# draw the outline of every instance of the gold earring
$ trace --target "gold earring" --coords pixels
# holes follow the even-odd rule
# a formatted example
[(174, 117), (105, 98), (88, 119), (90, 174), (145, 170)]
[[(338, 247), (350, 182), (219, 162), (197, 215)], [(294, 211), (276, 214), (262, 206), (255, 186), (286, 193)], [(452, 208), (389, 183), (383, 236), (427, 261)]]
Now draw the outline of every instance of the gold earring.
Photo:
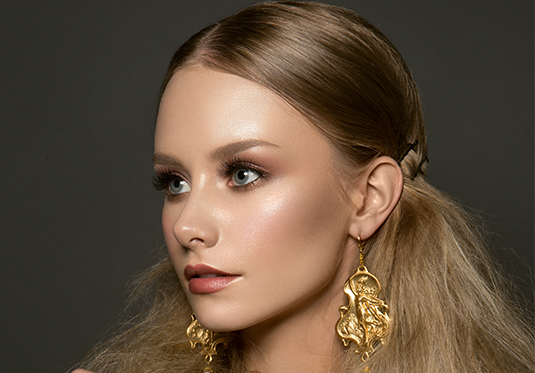
[[(340, 317), (336, 325), (336, 332), (346, 348), (352, 340), (356, 345), (355, 353), (361, 354), (362, 361), (366, 360), (374, 349), (374, 345), (379, 341), (384, 345), (384, 339), (390, 323), (390, 319), (387, 313), (389, 308), (382, 300), (377, 297), (381, 291), (381, 287), (377, 278), (368, 271), (364, 264), (363, 246), (359, 235), (357, 241), (360, 252), (360, 265), (355, 273), (347, 280), (344, 286), (344, 292), (347, 296), (349, 300), (349, 305), (339, 307)], [(366, 366), (363, 372), (369, 372), (368, 367)]]
[(191, 315), (192, 323), (188, 326), (186, 334), (193, 350), (199, 343), (201, 347), (201, 354), (205, 356), (206, 367), (204, 368), (203, 372), (215, 372), (210, 368), (210, 364), (213, 360), (213, 356), (217, 354), (216, 348), (220, 344), (227, 345), (230, 340), (230, 338), (223, 336), (216, 338), (218, 333), (213, 332), (205, 328), (199, 323), (194, 314)]

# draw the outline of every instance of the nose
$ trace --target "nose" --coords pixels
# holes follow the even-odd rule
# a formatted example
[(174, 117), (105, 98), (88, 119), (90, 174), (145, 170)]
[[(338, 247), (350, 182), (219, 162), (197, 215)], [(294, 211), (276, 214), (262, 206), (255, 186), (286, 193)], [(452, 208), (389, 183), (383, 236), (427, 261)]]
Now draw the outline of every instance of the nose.
[(217, 220), (214, 206), (209, 203), (207, 199), (198, 193), (190, 192), (172, 227), (173, 235), (181, 246), (187, 249), (192, 250), (203, 248), (211, 248), (218, 242), (218, 231), (216, 221)]

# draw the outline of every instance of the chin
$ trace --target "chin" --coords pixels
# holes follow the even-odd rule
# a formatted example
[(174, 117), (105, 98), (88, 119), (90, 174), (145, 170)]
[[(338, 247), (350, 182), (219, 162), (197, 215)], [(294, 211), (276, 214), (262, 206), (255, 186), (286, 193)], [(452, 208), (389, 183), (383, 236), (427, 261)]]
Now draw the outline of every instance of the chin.
[(236, 315), (224, 313), (216, 310), (212, 311), (200, 311), (194, 311), (197, 318), (201, 325), (205, 328), (210, 330), (214, 332), (230, 332), (240, 330), (244, 328), (243, 323), (236, 319)]

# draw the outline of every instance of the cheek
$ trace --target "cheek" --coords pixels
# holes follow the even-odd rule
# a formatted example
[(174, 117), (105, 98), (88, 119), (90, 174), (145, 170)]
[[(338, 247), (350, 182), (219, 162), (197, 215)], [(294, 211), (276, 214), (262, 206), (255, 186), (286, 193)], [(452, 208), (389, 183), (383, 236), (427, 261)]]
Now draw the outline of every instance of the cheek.
[(284, 258), (290, 260), (297, 260), (305, 254), (315, 256), (322, 255), (326, 252), (337, 252), (333, 248), (340, 240), (333, 237), (341, 238), (344, 234), (340, 201), (333, 197), (333, 192), (324, 188), (315, 188), (309, 185), (309, 188), (281, 188), (284, 193), (266, 195), (261, 198), (261, 203), (248, 209), (248, 213), (241, 214), (240, 222), (234, 225), (234, 232), (238, 235), (233, 239), (247, 243), (244, 254), (253, 255), (262, 255), (262, 259), (268, 259), (279, 260)]

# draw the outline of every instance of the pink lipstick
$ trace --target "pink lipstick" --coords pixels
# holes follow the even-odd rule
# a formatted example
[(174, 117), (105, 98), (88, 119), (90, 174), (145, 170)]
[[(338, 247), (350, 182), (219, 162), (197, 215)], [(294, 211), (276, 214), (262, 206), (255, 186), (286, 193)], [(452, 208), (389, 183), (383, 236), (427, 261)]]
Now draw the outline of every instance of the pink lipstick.
[(234, 280), (240, 276), (230, 274), (204, 264), (198, 264), (194, 266), (188, 264), (183, 272), (188, 282), (188, 286), (191, 293), (196, 294), (205, 294), (214, 293), (223, 289)]

